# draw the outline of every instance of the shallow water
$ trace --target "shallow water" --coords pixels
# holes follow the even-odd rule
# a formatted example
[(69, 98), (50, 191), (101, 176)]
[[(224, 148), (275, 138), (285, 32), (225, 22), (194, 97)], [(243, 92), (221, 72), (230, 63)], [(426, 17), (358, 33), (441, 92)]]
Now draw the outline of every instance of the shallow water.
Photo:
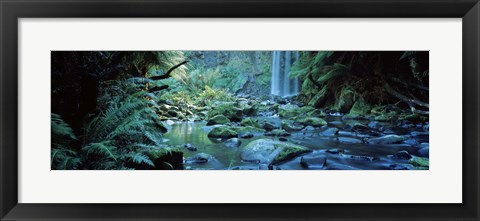
[[(405, 150), (414, 155), (419, 148), (406, 144), (375, 145), (362, 143), (353, 144), (338, 142), (337, 137), (341, 137), (361, 139), (362, 137), (367, 135), (355, 133), (344, 129), (347, 122), (342, 121), (339, 117), (327, 117), (326, 119), (329, 123), (329, 127), (333, 126), (340, 129), (342, 135), (338, 135), (329, 137), (320, 135), (326, 128), (318, 128), (312, 131), (305, 132), (301, 131), (294, 133), (287, 138), (289, 142), (301, 145), (314, 151), (309, 156), (325, 156), (329, 165), (329, 169), (351, 169), (374, 170), (382, 170), (391, 169), (391, 165), (395, 164), (400, 165), (408, 165), (408, 160), (404, 160), (393, 158), (390, 155), (397, 153), (398, 151)], [(185, 164), (185, 169), (231, 169), (237, 166), (259, 168), (258, 164), (242, 161), (240, 155), (243, 149), (248, 143), (260, 138), (279, 139), (268, 136), (257, 136), (247, 139), (238, 138), (241, 140), (241, 146), (233, 148), (226, 146), (222, 140), (209, 138), (207, 133), (215, 126), (206, 126), (206, 122), (176, 122), (164, 136), (164, 143), (168, 145), (182, 148), (185, 159), (198, 153), (206, 153), (211, 155), (216, 159), (205, 164)], [(300, 156), (290, 161), (276, 166), (277, 169), (290, 169), (300, 170), (305, 169), (300, 165)], [(395, 128), (395, 134), (402, 135), (408, 134), (416, 129), (412, 128), (407, 129)], [(326, 150), (333, 148), (343, 150), (343, 154), (335, 154), (327, 153)], [(423, 135), (414, 137), (420, 142), (428, 142), (428, 135)], [(198, 151), (191, 151), (183, 147), (186, 144), (190, 144), (196, 147)], [(357, 121), (365, 124), (369, 121)], [(267, 164), (262, 166), (267, 169)]]

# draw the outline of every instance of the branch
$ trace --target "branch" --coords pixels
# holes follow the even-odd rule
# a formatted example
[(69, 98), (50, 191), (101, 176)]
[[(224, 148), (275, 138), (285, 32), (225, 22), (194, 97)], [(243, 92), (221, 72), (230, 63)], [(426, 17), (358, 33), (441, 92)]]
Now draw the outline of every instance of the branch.
[(429, 88), (422, 85), (412, 83), (408, 82), (405, 82), (403, 81), (398, 78), (392, 77), (392, 80), (396, 82), (400, 83), (406, 86), (411, 86), (421, 90), (429, 91)]
[(174, 66), (168, 70), (165, 74), (157, 76), (153, 76), (149, 78), (152, 80), (160, 80), (168, 78), (171, 76), (171, 72), (176, 69), (182, 65), (186, 64), (187, 63), (189, 62), (186, 60)]
[(429, 104), (424, 102), (407, 97), (392, 89), (388, 83), (385, 83), (384, 86), (386, 92), (395, 97), (405, 102), (411, 106), (412, 108), (412, 104), (415, 104), (419, 106), (429, 108)]
[(167, 89), (168, 88), (170, 87), (167, 85), (163, 85), (161, 86), (156, 86), (149, 89), (148, 90), (149, 93), (155, 92)]

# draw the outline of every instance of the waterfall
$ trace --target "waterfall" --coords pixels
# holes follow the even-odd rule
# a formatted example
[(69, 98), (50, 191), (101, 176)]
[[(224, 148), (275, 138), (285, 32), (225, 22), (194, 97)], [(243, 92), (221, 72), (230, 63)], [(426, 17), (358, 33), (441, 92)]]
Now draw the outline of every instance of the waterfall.
[(299, 59), (299, 51), (295, 52), (294, 60), (292, 57), (292, 51), (286, 51), (284, 52), (280, 51), (272, 51), (272, 67), (271, 90), (271, 94), (283, 97), (293, 96), (298, 94), (299, 90), (299, 85), (298, 78), (290, 78), (289, 73), (290, 75), (290, 68), (294, 61)]

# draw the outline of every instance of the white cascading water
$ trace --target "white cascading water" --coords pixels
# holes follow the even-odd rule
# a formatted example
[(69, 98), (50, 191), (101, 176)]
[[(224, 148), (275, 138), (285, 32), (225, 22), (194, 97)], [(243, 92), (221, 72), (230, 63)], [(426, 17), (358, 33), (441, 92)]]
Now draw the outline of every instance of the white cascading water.
[(272, 69), (271, 90), (271, 94), (283, 97), (287, 97), (297, 95), (299, 91), (299, 83), (298, 78), (290, 78), (289, 73), (290, 75), (290, 69), (291, 65), (294, 61), (299, 59), (299, 52), (295, 52), (295, 60), (292, 60), (292, 51), (286, 51), (284, 52), (280, 51), (272, 51)]

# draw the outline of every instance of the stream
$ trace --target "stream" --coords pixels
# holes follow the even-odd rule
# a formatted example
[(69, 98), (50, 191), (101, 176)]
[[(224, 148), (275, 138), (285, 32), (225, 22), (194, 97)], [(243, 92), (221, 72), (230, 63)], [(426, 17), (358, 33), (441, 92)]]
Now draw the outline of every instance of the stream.
[[(305, 155), (314, 157), (319, 156), (325, 158), (328, 165), (327, 169), (352, 170), (380, 170), (403, 169), (414, 169), (408, 164), (409, 158), (393, 156), (401, 151), (406, 151), (413, 156), (418, 155), (418, 150), (423, 146), (428, 145), (428, 132), (424, 132), (420, 126), (402, 128), (388, 123), (379, 123), (384, 127), (389, 129), (384, 130), (382, 134), (394, 134), (411, 137), (409, 139), (397, 144), (367, 144), (361, 141), (367, 138), (371, 138), (370, 131), (358, 134), (348, 126), (359, 122), (363, 125), (369, 125), (369, 120), (343, 120), (339, 117), (327, 116), (325, 119), (329, 124), (321, 128), (312, 128), (296, 132), (292, 132), (290, 136), (285, 137), (280, 140), (306, 147), (313, 151)], [(301, 164), (302, 155), (288, 161), (274, 166), (260, 165), (255, 163), (242, 161), (240, 156), (246, 145), (255, 140), (265, 138), (279, 140), (279, 137), (266, 136), (262, 133), (258, 134), (251, 138), (238, 138), (242, 143), (237, 147), (231, 147), (222, 140), (208, 137), (208, 133), (214, 126), (207, 126), (205, 121), (178, 121), (171, 125), (168, 132), (164, 136), (163, 142), (167, 145), (182, 148), (185, 160), (199, 153), (204, 153), (214, 157), (207, 163), (185, 163), (184, 169), (213, 169), (217, 170), (240, 169), (265, 169), (298, 170), (309, 169)], [(332, 128), (337, 128), (339, 133), (326, 135), (323, 133)], [(195, 147), (196, 151), (185, 149), (186, 145)], [(272, 120), (281, 120), (277, 117)], [(262, 121), (262, 116), (257, 118)]]

